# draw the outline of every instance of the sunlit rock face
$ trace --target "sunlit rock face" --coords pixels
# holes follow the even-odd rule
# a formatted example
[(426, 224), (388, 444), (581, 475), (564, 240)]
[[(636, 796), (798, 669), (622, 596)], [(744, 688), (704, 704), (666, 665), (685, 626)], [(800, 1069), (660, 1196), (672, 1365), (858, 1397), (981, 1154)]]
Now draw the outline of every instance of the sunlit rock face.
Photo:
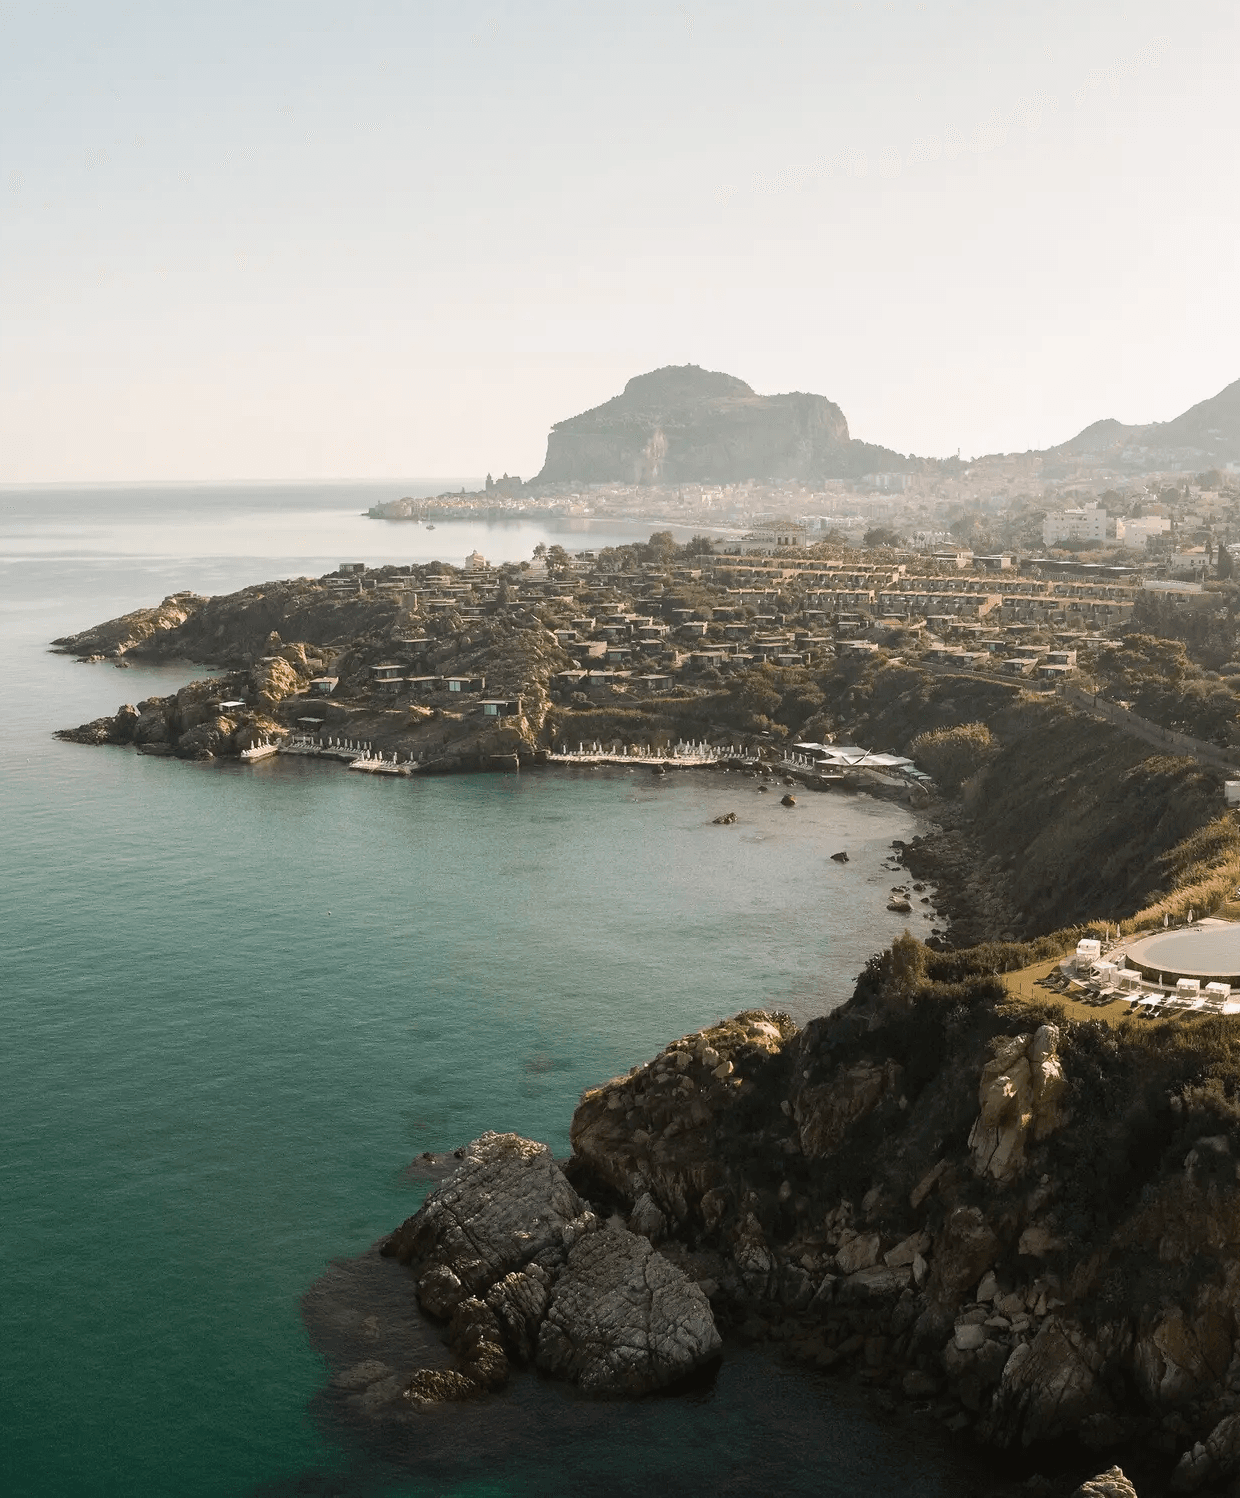
[(834, 471), (849, 443), (848, 425), (840, 407), (822, 396), (802, 392), (762, 397), (736, 377), (691, 366), (667, 367), (630, 379), (622, 394), (596, 408), (556, 424), (549, 435), (546, 463), (536, 482), (729, 483), (753, 479), (811, 479)]

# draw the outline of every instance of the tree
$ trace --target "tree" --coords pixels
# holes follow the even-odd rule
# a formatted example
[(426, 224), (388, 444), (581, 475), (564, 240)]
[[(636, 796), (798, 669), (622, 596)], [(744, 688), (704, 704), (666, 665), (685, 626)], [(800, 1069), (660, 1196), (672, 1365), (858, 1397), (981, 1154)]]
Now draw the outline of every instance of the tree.
[(954, 793), (998, 753), (999, 747), (985, 723), (974, 723), (925, 732), (917, 736), (909, 746), (910, 756), (948, 793)]
[(1233, 575), (1233, 559), (1227, 546), (1221, 544), (1218, 550), (1216, 576), (1220, 579), (1230, 579)]
[(646, 559), (653, 563), (666, 563), (674, 559), (679, 549), (676, 544), (673, 534), (669, 530), (652, 533), (645, 548)]
[(864, 548), (898, 547), (903, 545), (903, 538), (890, 527), (871, 527), (865, 533), (862, 540), (862, 544)]
[(536, 559), (545, 557), (547, 554), (547, 547), (545, 543), (540, 542), (533, 548), (533, 555)]

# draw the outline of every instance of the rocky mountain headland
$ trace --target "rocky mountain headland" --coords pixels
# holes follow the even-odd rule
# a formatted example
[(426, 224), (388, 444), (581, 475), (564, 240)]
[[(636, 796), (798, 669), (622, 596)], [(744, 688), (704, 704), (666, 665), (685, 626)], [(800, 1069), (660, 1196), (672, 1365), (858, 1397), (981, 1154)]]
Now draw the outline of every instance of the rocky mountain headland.
[[(623, 392), (600, 406), (556, 423), (550, 432), (544, 466), (529, 488), (560, 483), (717, 483), (854, 478), (871, 471), (903, 472), (932, 462), (851, 438), (843, 410), (824, 396), (802, 393), (761, 396), (738, 377), (690, 365), (666, 367), (630, 378)], [(1127, 424), (1111, 418), (1094, 422), (1071, 439), (1034, 454), (1045, 457), (1123, 461), (1124, 455), (1171, 467), (1219, 465), (1240, 457), (1240, 384), (1240, 379), (1169, 421)]]
[(628, 482), (650, 484), (686, 482), (737, 483), (750, 480), (813, 479), (853, 476), (876, 467), (905, 467), (904, 456), (850, 439), (847, 422), (839, 406), (821, 395), (799, 393), (761, 396), (739, 378), (689, 365), (665, 367), (630, 379), (623, 392), (598, 407), (556, 423), (549, 436), (545, 464), (532, 484)]

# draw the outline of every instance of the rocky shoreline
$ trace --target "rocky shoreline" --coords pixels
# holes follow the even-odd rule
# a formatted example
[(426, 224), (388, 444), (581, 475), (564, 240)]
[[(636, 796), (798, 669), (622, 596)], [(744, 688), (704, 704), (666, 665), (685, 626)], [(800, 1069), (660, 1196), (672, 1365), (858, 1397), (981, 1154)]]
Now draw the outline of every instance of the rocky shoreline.
[[(1240, 1121), (1195, 1091), (1217, 1039), (1201, 1030), (1199, 1051), (1169, 1059), (1006, 1001), (989, 974), (947, 982), (934, 976), (935, 955), (907, 939), (872, 964), (846, 1007), (799, 1030), (786, 1015), (755, 1010), (675, 1042), (652, 1061), (584, 1095), (571, 1123), (572, 1158), (558, 1166), (541, 1144), (490, 1134), (459, 1151), (456, 1170), (379, 1250), (409, 1270), (408, 1294), (446, 1328), (450, 1361), (413, 1366), (367, 1359), (336, 1376), (358, 1415), (381, 1422), (440, 1401), (484, 1398), (522, 1364), (600, 1395), (651, 1393), (710, 1366), (725, 1342), (776, 1344), (785, 1359), (845, 1375), (888, 1408), (902, 1407), (983, 1447), (1039, 1453), (1076, 1441), (1085, 1452), (1123, 1451), (1143, 1469), (1143, 1493), (1190, 1492), (1240, 1476), (1240, 1354), (1235, 1306), (1240, 1274)], [(1104, 1123), (1125, 1087), (1145, 1096), (1150, 1116)], [(1133, 1160), (1127, 1130), (1142, 1129), (1143, 1155)]]

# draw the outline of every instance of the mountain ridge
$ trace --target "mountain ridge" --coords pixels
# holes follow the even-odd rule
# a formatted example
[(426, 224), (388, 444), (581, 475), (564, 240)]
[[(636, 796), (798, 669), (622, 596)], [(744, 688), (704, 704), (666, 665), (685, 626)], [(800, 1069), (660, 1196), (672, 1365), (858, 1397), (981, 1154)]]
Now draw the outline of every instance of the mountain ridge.
[[(631, 377), (620, 393), (594, 407), (554, 423), (548, 436), (546, 459), (532, 485), (611, 482), (661, 484), (854, 479), (871, 472), (912, 470), (940, 460), (922, 459), (852, 437), (842, 407), (823, 395), (801, 391), (761, 396), (740, 377), (690, 364), (665, 366)], [(1030, 454), (1053, 461), (1073, 460), (1128, 467), (1205, 468), (1240, 459), (1240, 379), (1167, 421), (1130, 424), (1109, 416), (1093, 422), (1066, 440)]]
[(1048, 456), (1121, 458), (1130, 450), (1148, 460), (1171, 457), (1216, 463), (1240, 458), (1240, 380), (1236, 380), (1217, 393), (1165, 422), (1126, 424), (1111, 417), (1096, 421), (1066, 441), (1042, 451)]

